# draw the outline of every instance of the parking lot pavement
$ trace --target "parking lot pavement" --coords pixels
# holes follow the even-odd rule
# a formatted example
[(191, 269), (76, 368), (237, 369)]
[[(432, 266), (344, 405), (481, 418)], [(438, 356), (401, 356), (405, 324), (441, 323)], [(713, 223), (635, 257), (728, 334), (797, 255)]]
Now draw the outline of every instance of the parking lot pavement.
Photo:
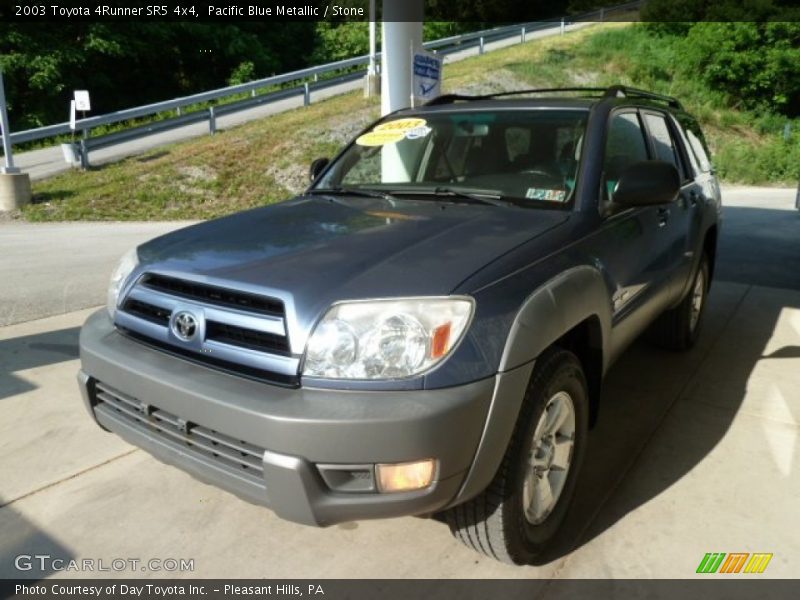
[[(706, 551), (774, 553), (765, 576), (796, 577), (800, 545), (793, 516), (800, 496), (798, 433), (800, 418), (800, 292), (715, 281), (701, 343), (687, 354), (666, 353), (638, 342), (609, 374), (599, 425), (591, 434), (588, 458), (565, 530), (553, 552), (538, 566), (514, 568), (483, 558), (458, 544), (439, 521), (411, 518), (353, 523), (319, 530), (281, 521), (271, 513), (197, 481), (94, 427), (82, 406), (75, 382), (77, 329), (89, 311), (0, 328), (0, 364), (11, 366), (0, 375), (0, 446), (4, 475), (0, 480), (0, 577), (47, 575), (37, 571), (15, 572), (12, 559), (20, 553), (45, 553), (64, 558), (194, 559), (194, 572), (176, 575), (206, 577), (423, 578), (566, 577), (691, 577)], [(156, 576), (160, 573), (120, 572), (120, 576)]]

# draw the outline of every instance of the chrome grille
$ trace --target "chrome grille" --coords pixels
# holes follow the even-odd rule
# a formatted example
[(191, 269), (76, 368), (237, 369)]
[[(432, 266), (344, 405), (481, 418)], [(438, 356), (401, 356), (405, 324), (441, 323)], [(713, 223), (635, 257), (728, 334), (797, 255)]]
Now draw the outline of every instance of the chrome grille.
[(262, 351), (285, 354), (289, 352), (288, 341), (286, 337), (230, 325), (213, 321), (206, 321), (206, 339), (214, 340), (224, 343)]
[(240, 309), (246, 311), (283, 317), (285, 313), (283, 303), (279, 300), (217, 286), (198, 283), (176, 278), (153, 274), (147, 274), (141, 279), (140, 284), (154, 290), (175, 296), (218, 306)]
[(111, 413), (113, 417), (124, 420), (127, 424), (152, 435), (154, 434), (170, 442), (179, 444), (192, 453), (212, 460), (225, 469), (263, 486), (263, 467), (262, 460), (265, 449), (180, 418), (156, 407), (147, 405), (100, 382), (95, 382), (95, 411)]
[(123, 310), (147, 320), (167, 326), (171, 315), (171, 311), (151, 304), (134, 299), (128, 299), (123, 306)]
[[(237, 291), (223, 285), (196, 282), (154, 273), (144, 273), (128, 292), (116, 314), (115, 323), (120, 330), (132, 337), (159, 349), (208, 366), (277, 384), (295, 387), (299, 384), (298, 371), (300, 356), (292, 354), (288, 335), (283, 300), (246, 291)], [(170, 325), (179, 312), (188, 312), (197, 322), (197, 334), (189, 338), (176, 336)]]

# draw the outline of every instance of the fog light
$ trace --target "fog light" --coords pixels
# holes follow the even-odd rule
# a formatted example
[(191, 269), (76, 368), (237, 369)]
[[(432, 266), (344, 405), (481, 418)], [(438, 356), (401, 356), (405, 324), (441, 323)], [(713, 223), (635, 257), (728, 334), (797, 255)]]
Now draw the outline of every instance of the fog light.
[(384, 492), (397, 492), (417, 490), (427, 487), (431, 484), (435, 470), (436, 462), (433, 458), (419, 461), (395, 464), (377, 464), (376, 469), (379, 491)]

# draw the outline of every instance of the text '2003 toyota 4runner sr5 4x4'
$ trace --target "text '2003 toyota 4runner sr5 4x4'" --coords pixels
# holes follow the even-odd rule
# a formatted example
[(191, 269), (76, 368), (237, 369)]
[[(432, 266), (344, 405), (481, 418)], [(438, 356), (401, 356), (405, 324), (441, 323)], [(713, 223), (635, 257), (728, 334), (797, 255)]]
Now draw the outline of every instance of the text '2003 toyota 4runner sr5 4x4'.
[(667, 348), (687, 349), (695, 342), (702, 323), (717, 247), (720, 195), (700, 129), (674, 98), (617, 86), (607, 89), (540, 90), (480, 97), (444, 96), (423, 107), (390, 114), (367, 129), (331, 161), (322, 158), (311, 165), (312, 186), (296, 199), (195, 225), (150, 241), (123, 257), (109, 284), (108, 308), (92, 315), (82, 329), (80, 383), (86, 405), (98, 424), (169, 462), (298, 523), (321, 525), (360, 519), (443, 513), (457, 538), (505, 562), (528, 563), (550, 542), (566, 514), (586, 448), (588, 431), (597, 416), (603, 375), (631, 341), (644, 331)]

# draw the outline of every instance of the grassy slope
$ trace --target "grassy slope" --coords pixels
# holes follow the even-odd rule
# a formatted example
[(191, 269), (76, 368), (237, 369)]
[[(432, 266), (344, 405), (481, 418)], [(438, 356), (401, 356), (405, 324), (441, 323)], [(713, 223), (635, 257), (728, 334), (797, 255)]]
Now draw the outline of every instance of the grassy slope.
[[(317, 156), (329, 155), (378, 115), (378, 103), (352, 93), (206, 137), (154, 150), (147, 154), (83, 173), (74, 171), (34, 184), (34, 202), (22, 211), (27, 220), (159, 220), (212, 217), (286, 198), (303, 189), (308, 163)], [(775, 132), (783, 124), (722, 108), (722, 100), (692, 81), (672, 80), (669, 41), (654, 41), (637, 27), (609, 24), (590, 27), (574, 33), (497, 51), (450, 65), (445, 69), (445, 90), (477, 93), (538, 86), (630, 84), (677, 95), (702, 122), (722, 175), (728, 180), (755, 183), (790, 181), (783, 163), (796, 153), (795, 165), (800, 163), (800, 143), (786, 145)]]

